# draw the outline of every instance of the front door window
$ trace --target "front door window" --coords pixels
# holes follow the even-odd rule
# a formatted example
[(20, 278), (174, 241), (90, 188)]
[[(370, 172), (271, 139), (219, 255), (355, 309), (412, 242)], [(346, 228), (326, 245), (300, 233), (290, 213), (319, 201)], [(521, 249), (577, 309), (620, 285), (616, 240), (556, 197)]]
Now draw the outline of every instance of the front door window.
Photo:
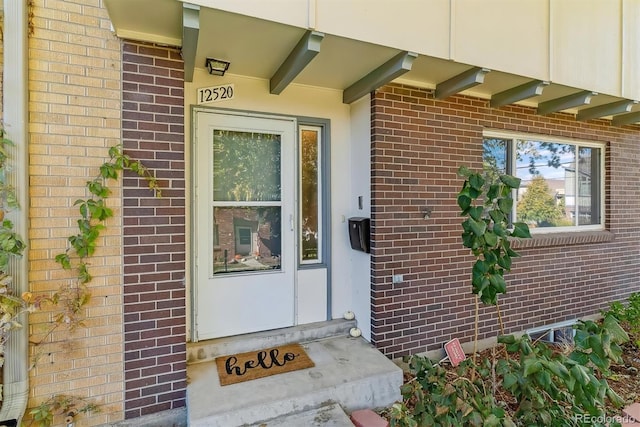
[(213, 274), (248, 272), (259, 270), (280, 269), (282, 223), (281, 218), (281, 134), (270, 133), (238, 131), (218, 129), (214, 131), (212, 147), (213, 165), (213, 222), (216, 235), (213, 240), (218, 242), (213, 253)]

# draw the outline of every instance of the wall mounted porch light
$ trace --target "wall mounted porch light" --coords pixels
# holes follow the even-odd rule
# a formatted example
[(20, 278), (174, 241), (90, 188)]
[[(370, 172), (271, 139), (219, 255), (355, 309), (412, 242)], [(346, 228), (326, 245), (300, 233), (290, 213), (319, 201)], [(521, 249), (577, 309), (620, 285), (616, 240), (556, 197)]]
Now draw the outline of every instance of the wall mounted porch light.
[(230, 62), (222, 60), (211, 58), (206, 58), (205, 65), (210, 75), (223, 76), (230, 66)]

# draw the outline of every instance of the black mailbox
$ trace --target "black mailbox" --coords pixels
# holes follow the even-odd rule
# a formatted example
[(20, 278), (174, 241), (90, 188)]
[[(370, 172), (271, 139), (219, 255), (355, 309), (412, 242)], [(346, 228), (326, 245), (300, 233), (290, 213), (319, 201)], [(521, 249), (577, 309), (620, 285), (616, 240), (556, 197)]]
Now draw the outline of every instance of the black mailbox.
[(349, 234), (351, 247), (352, 249), (362, 251), (366, 253), (370, 253), (370, 219), (362, 217), (349, 218)]

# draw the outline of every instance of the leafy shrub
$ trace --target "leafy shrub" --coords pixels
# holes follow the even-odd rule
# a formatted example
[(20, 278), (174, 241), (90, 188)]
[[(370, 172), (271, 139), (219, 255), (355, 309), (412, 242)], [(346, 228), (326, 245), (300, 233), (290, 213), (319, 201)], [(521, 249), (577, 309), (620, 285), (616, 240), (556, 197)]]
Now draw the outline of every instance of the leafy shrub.
[[(410, 359), (410, 369), (415, 378), (402, 387), (403, 402), (393, 405), (390, 415), (392, 427), (445, 426), (542, 426), (568, 427), (584, 425), (584, 415), (589, 414), (591, 420), (605, 419), (605, 404), (608, 399), (615, 407), (625, 403), (609, 386), (605, 378), (611, 362), (619, 362), (622, 352), (620, 346), (628, 337), (613, 316), (609, 316), (601, 323), (589, 321), (579, 322), (576, 326), (575, 348), (569, 354), (543, 342), (532, 342), (527, 334), (517, 338), (512, 335), (500, 336), (498, 342), (505, 347), (495, 348), (493, 357), (483, 359), (476, 365), (472, 359), (467, 359), (455, 369), (448, 370), (424, 357), (415, 356)], [(498, 358), (494, 354), (506, 350), (506, 356)], [(475, 370), (479, 374), (475, 377), (469, 374)]]
[(634, 293), (629, 297), (627, 306), (617, 301), (610, 304), (609, 310), (601, 312), (603, 316), (611, 315), (628, 327), (628, 329), (634, 337), (635, 346), (640, 347), (640, 293)]

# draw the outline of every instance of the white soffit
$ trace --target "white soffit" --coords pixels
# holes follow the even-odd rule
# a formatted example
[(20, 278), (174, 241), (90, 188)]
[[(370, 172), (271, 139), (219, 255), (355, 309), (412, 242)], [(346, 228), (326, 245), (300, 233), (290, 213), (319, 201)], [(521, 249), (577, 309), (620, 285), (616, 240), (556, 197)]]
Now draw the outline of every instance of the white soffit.
[(148, 42), (172, 46), (182, 46), (182, 29), (183, 3), (173, 0), (105, 0), (105, 4), (117, 36), (121, 38)]

